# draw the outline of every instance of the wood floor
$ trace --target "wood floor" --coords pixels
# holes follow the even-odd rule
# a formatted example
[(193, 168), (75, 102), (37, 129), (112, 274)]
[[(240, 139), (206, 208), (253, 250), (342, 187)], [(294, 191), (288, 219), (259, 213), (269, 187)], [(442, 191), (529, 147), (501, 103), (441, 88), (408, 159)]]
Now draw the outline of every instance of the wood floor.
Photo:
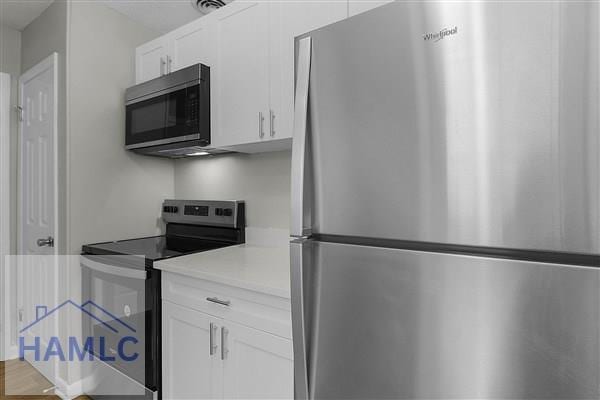
[[(15, 360), (14, 361), (0, 362), (0, 400), (60, 400), (59, 396), (51, 395), (53, 391), (48, 391), (49, 395), (32, 396), (25, 394), (36, 393), (44, 393), (44, 390), (51, 388), (52, 384), (48, 381), (29, 364), (26, 362)], [(85, 396), (80, 396), (75, 400), (90, 400)], [(6, 397), (6, 390), (10, 395)], [(7, 384), (5, 386), (5, 377)]]

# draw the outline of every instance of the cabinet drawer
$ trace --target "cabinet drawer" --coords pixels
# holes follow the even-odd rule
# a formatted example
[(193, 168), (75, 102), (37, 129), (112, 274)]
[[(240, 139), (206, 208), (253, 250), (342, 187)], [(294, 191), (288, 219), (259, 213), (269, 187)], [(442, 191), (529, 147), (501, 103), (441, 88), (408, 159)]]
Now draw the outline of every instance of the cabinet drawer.
[(172, 273), (163, 272), (162, 283), (162, 299), (221, 318), (283, 337), (291, 339), (291, 310), (290, 299), (274, 296), (200, 279), (191, 278)]

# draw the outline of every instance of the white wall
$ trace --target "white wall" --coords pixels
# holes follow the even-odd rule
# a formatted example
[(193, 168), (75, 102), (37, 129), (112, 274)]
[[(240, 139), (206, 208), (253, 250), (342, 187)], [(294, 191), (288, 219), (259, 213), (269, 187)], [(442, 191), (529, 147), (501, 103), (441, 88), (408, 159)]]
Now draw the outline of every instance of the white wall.
[(72, 1), (70, 11), (69, 49), (68, 116), (68, 253), (79, 254), (82, 244), (158, 234), (160, 226), (158, 222), (162, 201), (174, 195), (174, 166), (172, 160), (137, 155), (124, 150), (125, 130), (124, 90), (134, 84), (135, 47), (159, 35), (104, 5), (92, 2), (80, 2)]
[[(6, 26), (0, 25), (0, 72), (4, 72), (11, 75), (11, 102), (10, 125), (10, 137), (11, 157), (10, 161), (11, 169), (10, 187), (11, 193), (11, 210), (14, 210), (16, 206), (16, 171), (17, 159), (16, 155), (17, 149), (18, 122), (16, 118), (16, 113), (12, 111), (17, 104), (18, 100), (17, 90), (18, 80), (21, 73), (21, 32)], [(16, 233), (16, 213), (12, 213), (10, 221), (11, 235), (14, 237)], [(13, 253), (16, 248), (16, 241), (13, 240), (11, 244), (11, 250)]]
[[(67, 104), (66, 100), (67, 54), (67, 32), (69, 12), (67, 0), (55, 0), (44, 12), (27, 26), (22, 32), (21, 63), (21, 71), (25, 72), (46, 58), (55, 51), (58, 55), (58, 84), (57, 88), (58, 96), (57, 110), (58, 114), (58, 133), (57, 137), (58, 149), (57, 171), (58, 181), (58, 234), (55, 241), (59, 254), (65, 253), (66, 247), (66, 183), (66, 146), (67, 136), (66, 129), (67, 123), (66, 116)], [(65, 279), (61, 275), (59, 291), (66, 291)], [(62, 364), (60, 375), (65, 377)], [(17, 202), (17, 210), (21, 203)]]
[(243, 154), (235, 154), (218, 156), (211, 158), (194, 158), (178, 160), (175, 164), (175, 196), (180, 199), (235, 199), (246, 200), (246, 206), (247, 226), (253, 227), (289, 229), (290, 211), (290, 181), (291, 151), (275, 152), (249, 155)]
[[(26, 71), (54, 51), (59, 54), (59, 171), (59, 235), (57, 245), (60, 254), (79, 254), (83, 243), (152, 235), (159, 231), (158, 219), (162, 200), (174, 196), (174, 161), (140, 156), (127, 152), (124, 148), (124, 90), (134, 83), (134, 48), (159, 35), (101, 4), (66, 0), (56, 1), (22, 32), (21, 70)], [(60, 278), (60, 292), (69, 297), (77, 298), (80, 285), (78, 271), (71, 270)], [(78, 378), (78, 371), (61, 364), (59, 371), (59, 386), (73, 384)], [(66, 332), (75, 332), (81, 327), (75, 323), (61, 326), (61, 336)]]
[[(60, 254), (66, 251), (66, 227), (65, 223), (66, 207), (65, 189), (66, 185), (66, 154), (65, 150), (66, 136), (66, 71), (67, 49), (67, 29), (68, 9), (66, 0), (55, 0), (45, 11), (22, 31), (21, 56), (21, 73), (25, 72), (54, 52), (58, 52), (58, 135), (57, 139), (58, 145), (58, 213), (58, 237), (54, 239)], [(16, 208), (20, 206), (19, 201)]]
[[(6, 26), (0, 25), (0, 71), (10, 75), (10, 107), (2, 112), (2, 118), (9, 118), (9, 139), (10, 155), (9, 159), (10, 171), (9, 189), (10, 193), (10, 210), (16, 210), (16, 189), (17, 175), (16, 171), (17, 159), (17, 149), (18, 123), (14, 109), (18, 102), (17, 87), (18, 81), (21, 71), (21, 32), (15, 30)], [(16, 313), (8, 310), (16, 310), (16, 292), (12, 290), (4, 291), (5, 287), (15, 289), (14, 273), (7, 277), (12, 281), (6, 284), (0, 279), (1, 295), (8, 294), (6, 298), (0, 299), (0, 318), (2, 329), (7, 333), (6, 343), (0, 343), (0, 347), (6, 345), (6, 359), (15, 356), (16, 334), (12, 328), (16, 322)], [(11, 212), (9, 216), (2, 216), (2, 224), (7, 223), (4, 218), (8, 217), (10, 237), (14, 238), (16, 234), (16, 213)], [(16, 247), (16, 241), (11, 239), (9, 250), (13, 254)], [(0, 266), (4, 266), (4, 254), (0, 254), (3, 258), (0, 262)], [(3, 186), (2, 190), (7, 190)], [(0, 274), (6, 272), (2, 270)], [(7, 310), (6, 315), (3, 310)]]
[(155, 234), (158, 230), (157, 220), (162, 199), (174, 196), (173, 161), (138, 156), (124, 150), (124, 89), (134, 84), (134, 51), (136, 46), (159, 35), (99, 3), (57, 0), (22, 32), (21, 70), (24, 72), (55, 51), (59, 54), (59, 170), (59, 236), (56, 241), (60, 254), (79, 254), (82, 244), (99, 241)]

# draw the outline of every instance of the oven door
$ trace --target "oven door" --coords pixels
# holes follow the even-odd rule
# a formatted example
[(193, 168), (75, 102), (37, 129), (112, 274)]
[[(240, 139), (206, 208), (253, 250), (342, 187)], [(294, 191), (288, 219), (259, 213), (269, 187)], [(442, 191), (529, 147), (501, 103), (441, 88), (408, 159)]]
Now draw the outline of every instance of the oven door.
[(191, 140), (203, 140), (202, 146), (210, 144), (209, 119), (206, 113), (204, 105), (209, 97), (203, 90), (199, 82), (188, 86), (183, 85), (165, 90), (130, 101), (126, 106), (126, 148), (133, 149), (144, 147), (155, 146)]
[(152, 281), (149, 271), (144, 270), (144, 258), (137, 257), (85, 255), (81, 257), (82, 277), (83, 339), (94, 342), (93, 361), (85, 363), (85, 392), (99, 398), (135, 396), (131, 398), (148, 399), (155, 397), (155, 366), (153, 361), (158, 355), (153, 341), (149, 340), (154, 334), (156, 315), (155, 302), (152, 298)]

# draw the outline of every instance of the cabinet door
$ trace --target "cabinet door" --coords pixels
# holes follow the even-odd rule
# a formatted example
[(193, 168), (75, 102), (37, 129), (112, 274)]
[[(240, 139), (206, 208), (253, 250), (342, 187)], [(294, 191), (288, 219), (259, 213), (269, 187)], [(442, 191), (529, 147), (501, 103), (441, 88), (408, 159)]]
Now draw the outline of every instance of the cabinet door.
[(211, 26), (212, 36), (216, 43), (215, 67), (211, 71), (211, 85), (215, 85), (214, 109), (212, 131), (212, 146), (224, 146), (256, 142), (261, 140), (260, 126), (263, 126), (263, 135), (267, 137), (268, 101), (269, 82), (268, 77), (268, 2), (233, 2), (213, 13)]
[(349, 16), (353, 16), (372, 9), (381, 6), (390, 2), (394, 0), (349, 0), (348, 5)]
[(168, 34), (169, 42), (169, 50), (170, 70), (171, 72), (199, 63), (211, 66), (213, 54), (213, 41), (208, 30), (208, 23), (206, 18), (200, 18)]
[[(162, 343), (163, 399), (168, 400), (197, 399), (213, 399), (222, 397), (222, 362), (220, 358), (220, 345), (219, 338), (220, 320), (203, 313), (165, 301), (163, 301), (162, 320)], [(211, 323), (213, 327), (213, 342), (216, 347), (213, 351), (213, 355), (210, 354), (210, 345)]]
[(224, 354), (223, 368), (224, 374), (224, 398), (229, 399), (293, 399), (293, 354), (292, 341), (261, 331), (225, 321), (223, 328), (222, 339)]
[(274, 115), (269, 133), (275, 139), (288, 138), (292, 136), (293, 125), (294, 83), (294, 41), (295, 37), (346, 18), (347, 14), (347, 0), (330, 0), (328, 1), (287, 1), (273, 3), (270, 18), (272, 30), (270, 37), (271, 55), (270, 60), (271, 80), (270, 97), (271, 109)]
[(144, 44), (136, 48), (136, 83), (140, 83), (146, 81), (156, 78), (166, 73), (167, 65), (167, 40), (165, 37), (161, 37), (150, 42)]

